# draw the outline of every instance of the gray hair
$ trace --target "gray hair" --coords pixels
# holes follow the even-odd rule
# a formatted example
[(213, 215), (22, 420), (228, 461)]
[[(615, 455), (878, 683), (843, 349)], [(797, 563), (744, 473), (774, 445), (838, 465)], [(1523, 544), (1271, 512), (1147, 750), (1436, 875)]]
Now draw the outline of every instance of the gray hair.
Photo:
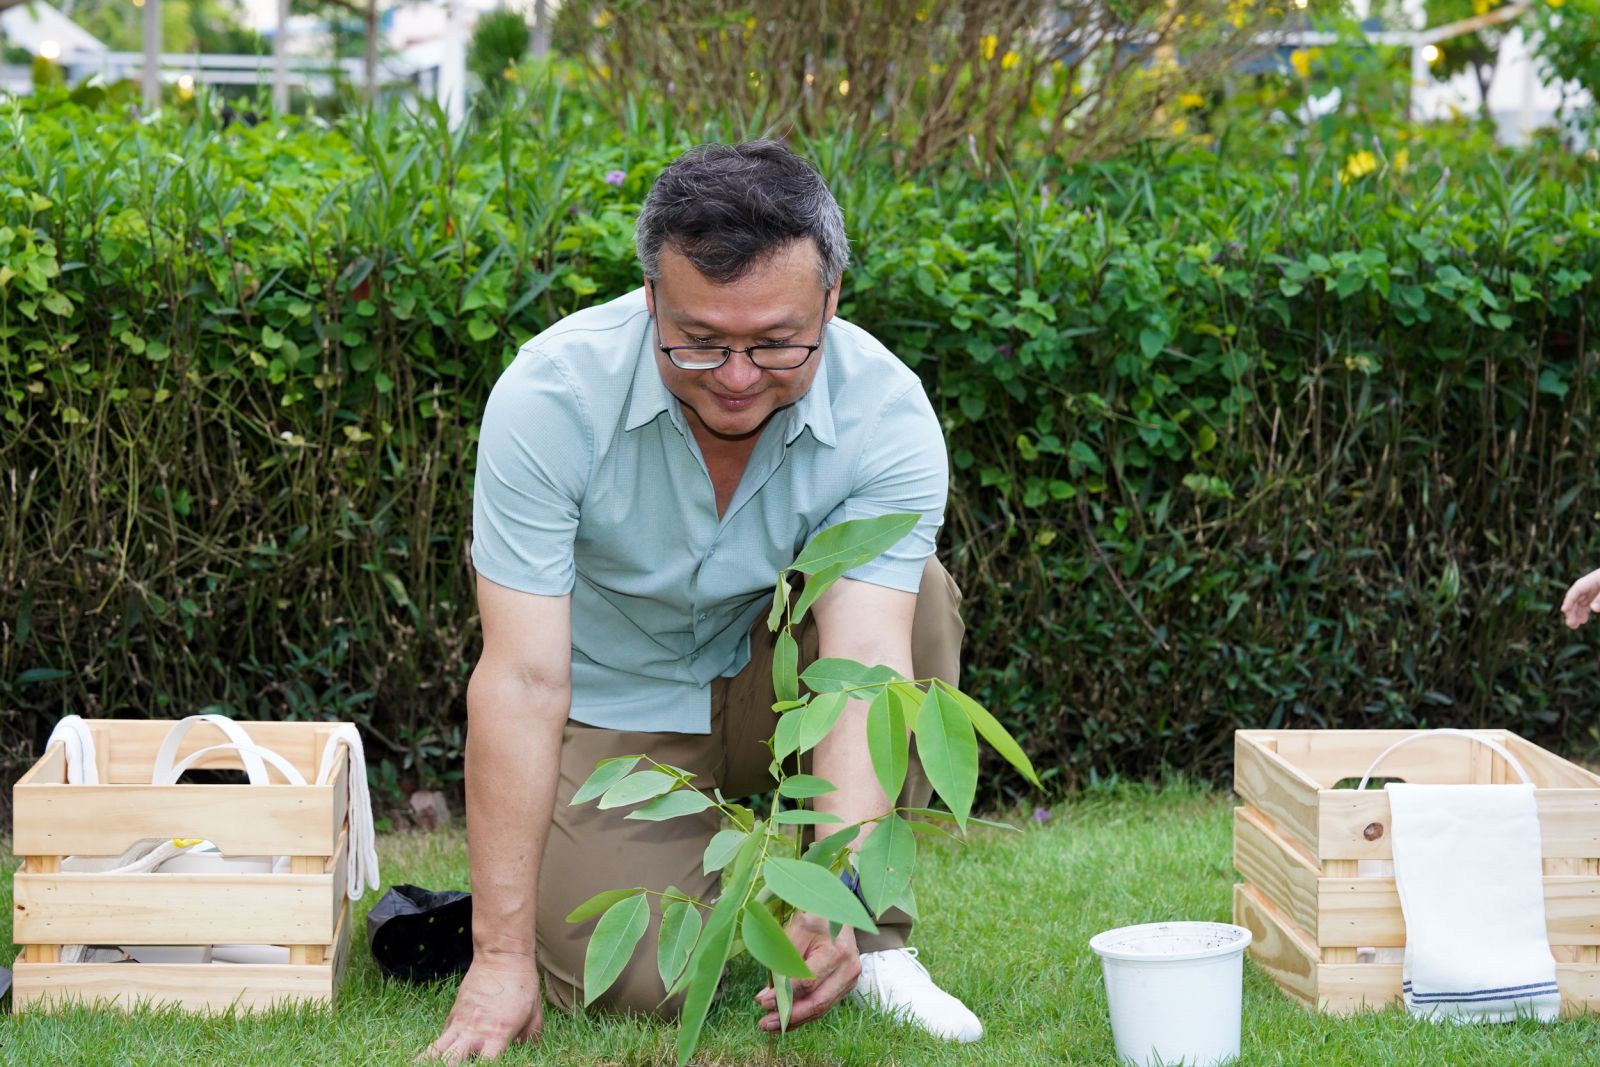
[(816, 167), (777, 141), (761, 140), (732, 145), (712, 143), (694, 147), (667, 166), (653, 184), (637, 220), (635, 240), (638, 258), (647, 279), (658, 281), (661, 249), (665, 245), (689, 259), (697, 271), (721, 285), (736, 281), (756, 265), (796, 240), (809, 237), (818, 249), (821, 288), (831, 288), (840, 278), (849, 260), (848, 242), (840, 209)]

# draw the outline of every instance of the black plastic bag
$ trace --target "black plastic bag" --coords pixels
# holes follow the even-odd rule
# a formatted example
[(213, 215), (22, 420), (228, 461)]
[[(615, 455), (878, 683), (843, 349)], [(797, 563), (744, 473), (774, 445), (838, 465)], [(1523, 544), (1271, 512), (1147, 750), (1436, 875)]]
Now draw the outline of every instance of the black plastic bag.
[(432, 891), (410, 885), (398, 885), (390, 888), (367, 915), (368, 942), (373, 957), (386, 977), (413, 982), (432, 982), (466, 972), (473, 955), (471, 932), (471, 894), (461, 890)]

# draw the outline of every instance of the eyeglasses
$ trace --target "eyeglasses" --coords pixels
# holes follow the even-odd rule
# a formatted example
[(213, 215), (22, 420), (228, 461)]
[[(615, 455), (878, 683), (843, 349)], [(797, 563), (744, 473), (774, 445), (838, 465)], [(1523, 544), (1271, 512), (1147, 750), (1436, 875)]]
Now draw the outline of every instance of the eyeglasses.
[[(780, 344), (759, 344), (740, 349), (713, 345), (680, 345), (668, 346), (661, 343), (658, 318), (654, 321), (656, 345), (677, 368), (692, 371), (706, 371), (718, 369), (736, 352), (745, 353), (756, 367), (766, 370), (793, 370), (803, 366), (823, 343), (821, 332), (815, 344), (784, 343)], [(825, 320), (828, 295), (825, 292), (822, 311)], [(825, 322), (820, 330), (825, 330)]]

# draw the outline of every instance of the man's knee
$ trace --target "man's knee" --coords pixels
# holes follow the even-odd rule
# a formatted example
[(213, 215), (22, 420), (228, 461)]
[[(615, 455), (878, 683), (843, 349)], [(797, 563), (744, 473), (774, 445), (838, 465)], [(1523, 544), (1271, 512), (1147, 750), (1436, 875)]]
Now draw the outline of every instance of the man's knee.
[[(675, 1022), (681, 1014), (684, 997), (681, 993), (668, 999), (656, 965), (655, 952), (648, 950), (654, 939), (647, 936), (639, 945), (633, 958), (614, 984), (586, 1009), (648, 1016), (667, 1022)], [(554, 1006), (565, 1011), (575, 1011), (584, 1001), (580, 978), (569, 980), (548, 969), (542, 969), (542, 978), (547, 998)]]

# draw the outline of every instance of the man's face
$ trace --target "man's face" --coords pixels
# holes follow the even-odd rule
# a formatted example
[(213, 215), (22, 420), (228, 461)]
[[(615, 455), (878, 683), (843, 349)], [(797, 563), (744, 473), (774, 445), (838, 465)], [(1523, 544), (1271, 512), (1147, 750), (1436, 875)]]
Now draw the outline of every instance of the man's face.
[[(655, 317), (662, 345), (714, 344), (739, 349), (758, 344), (816, 344), (836, 306), (837, 286), (825, 296), (818, 286), (818, 254), (812, 240), (796, 240), (731, 284), (717, 284), (698, 272), (686, 258), (668, 247), (661, 249), (659, 279), (645, 288), (648, 308)], [(712, 370), (693, 371), (677, 368), (658, 347), (655, 356), (664, 385), (680, 402), (703, 448), (708, 437), (729, 442), (756, 437), (775, 411), (798, 401), (810, 388), (824, 354), (820, 348), (801, 368), (774, 371), (755, 367), (747, 353), (736, 351), (723, 365)]]

